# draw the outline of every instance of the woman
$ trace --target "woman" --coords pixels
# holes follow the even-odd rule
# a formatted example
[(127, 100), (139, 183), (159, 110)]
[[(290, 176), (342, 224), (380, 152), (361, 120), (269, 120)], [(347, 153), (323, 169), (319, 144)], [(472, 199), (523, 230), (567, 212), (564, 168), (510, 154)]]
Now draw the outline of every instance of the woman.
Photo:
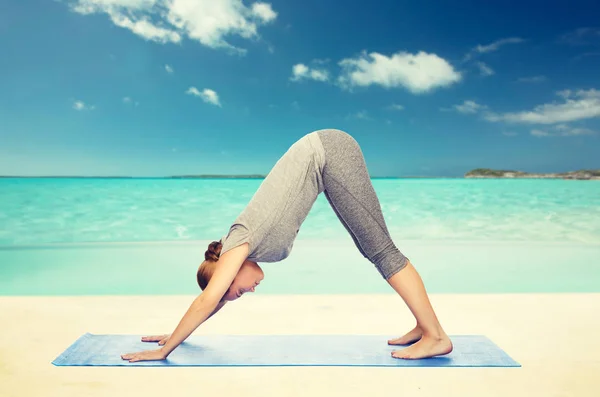
[(407, 257), (402, 254), (394, 244), (387, 229), (377, 196), (371, 183), (361, 148), (354, 138), (341, 130), (327, 129), (309, 133), (294, 143), (278, 161), (259, 187), (247, 206), (220, 241), (210, 243), (197, 273), (197, 280), (202, 292), (193, 302), (172, 334), (168, 335), (144, 337), (142, 341), (159, 342), (160, 349), (122, 355), (122, 359), (132, 362), (164, 359), (201, 324), (221, 309), (226, 303), (237, 299), (247, 292), (253, 292), (264, 276), (258, 262), (276, 262), (285, 259), (290, 253), (298, 231), (319, 194), (323, 192), (337, 216), (349, 233), (362, 255), (375, 265), (380, 274), (401, 297), (415, 316), (417, 326), (402, 337), (387, 341), (391, 345), (404, 345), (417, 342), (408, 347), (391, 352), (394, 358), (417, 359), (449, 354), (452, 350), (452, 343), (442, 328), (430, 303), (421, 278)]

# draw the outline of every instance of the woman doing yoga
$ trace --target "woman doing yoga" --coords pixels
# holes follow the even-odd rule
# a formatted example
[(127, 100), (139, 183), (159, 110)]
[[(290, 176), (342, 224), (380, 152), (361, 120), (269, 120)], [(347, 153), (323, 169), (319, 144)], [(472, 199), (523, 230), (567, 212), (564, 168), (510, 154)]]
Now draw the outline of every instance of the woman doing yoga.
[(130, 361), (163, 360), (199, 326), (223, 307), (227, 302), (236, 300), (247, 292), (253, 292), (265, 275), (257, 262), (279, 262), (289, 255), (298, 232), (319, 194), (323, 192), (337, 216), (351, 236), (360, 253), (372, 263), (380, 274), (405, 302), (416, 320), (416, 327), (401, 337), (386, 341), (391, 345), (412, 345), (392, 352), (393, 357), (401, 359), (419, 359), (448, 354), (452, 351), (452, 343), (440, 324), (432, 307), (420, 276), (407, 257), (402, 254), (392, 241), (383, 217), (381, 207), (371, 182), (361, 148), (354, 138), (346, 132), (334, 129), (324, 129), (307, 134), (295, 142), (276, 163), (248, 204), (231, 226), (227, 234), (218, 241), (210, 243), (197, 273), (197, 280), (202, 292), (192, 303), (172, 334), (144, 337), (142, 341), (159, 342), (162, 348), (121, 355), (122, 359)]

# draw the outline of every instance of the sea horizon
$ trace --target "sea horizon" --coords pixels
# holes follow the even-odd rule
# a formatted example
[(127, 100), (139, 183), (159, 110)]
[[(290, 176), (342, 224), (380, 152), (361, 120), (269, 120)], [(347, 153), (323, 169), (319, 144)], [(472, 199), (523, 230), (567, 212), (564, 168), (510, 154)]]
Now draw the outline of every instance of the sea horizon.
[[(542, 179), (574, 179), (572, 178), (561, 178), (568, 175), (583, 173), (591, 174), (593, 180), (600, 175), (600, 169), (591, 169), (579, 168), (575, 170), (558, 172), (531, 172), (507, 169), (492, 169), (479, 167), (468, 171), (460, 175), (387, 175), (383, 176), (369, 175), (370, 179), (541, 179), (540, 176), (545, 177)], [(0, 179), (265, 179), (268, 174), (248, 173), (250, 174), (198, 174), (152, 175), (145, 176), (139, 175), (75, 175), (71, 174), (55, 175), (0, 175)], [(587, 179), (585, 178), (574, 178), (577, 179)]]
[[(0, 176), (0, 178), (9, 179), (262, 179), (266, 178), (266, 175), (257, 176), (247, 175), (228, 175), (206, 176), (73, 176), (69, 175), (61, 176), (62, 175), (54, 176), (48, 175), (50, 176)], [(442, 179), (470, 179), (463, 176), (370, 176), (371, 179), (413, 179), (417, 178)]]

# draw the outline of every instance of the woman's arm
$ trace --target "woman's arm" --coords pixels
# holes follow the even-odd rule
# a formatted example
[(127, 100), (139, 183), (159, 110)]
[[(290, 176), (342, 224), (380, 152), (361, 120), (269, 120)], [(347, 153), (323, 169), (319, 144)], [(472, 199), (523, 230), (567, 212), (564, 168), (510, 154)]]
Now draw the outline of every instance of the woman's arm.
[(222, 298), (226, 293), (248, 255), (248, 244), (246, 243), (228, 251), (219, 258), (217, 265), (209, 283), (203, 292), (195, 299), (186, 313), (172, 334), (169, 340), (162, 349), (167, 356), (195, 330), (200, 325), (210, 316), (217, 307)]
[(209, 283), (202, 293), (194, 300), (165, 345), (158, 350), (122, 355), (123, 359), (134, 361), (164, 359), (178, 346), (199, 326), (218, 310), (222, 298), (226, 293), (248, 255), (248, 243), (245, 243), (228, 251), (219, 258), (215, 271)]
[(222, 301), (218, 303), (218, 304), (211, 314), (208, 316), (207, 320), (209, 319), (217, 313), (226, 303), (226, 301)]
[[(169, 339), (171, 335), (172, 334), (164, 334), (160, 335), (145, 336), (140, 339), (144, 342), (158, 342), (158, 345), (161, 346), (165, 344)], [(225, 305), (226, 301), (221, 301), (217, 306), (215, 309), (204, 322), (203, 325), (209, 319), (213, 316)]]

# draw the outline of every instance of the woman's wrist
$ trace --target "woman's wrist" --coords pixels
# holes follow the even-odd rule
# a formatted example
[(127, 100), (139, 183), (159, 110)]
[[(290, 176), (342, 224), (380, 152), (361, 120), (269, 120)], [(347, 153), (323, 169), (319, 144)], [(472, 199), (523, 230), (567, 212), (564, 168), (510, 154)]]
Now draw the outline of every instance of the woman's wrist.
[(162, 346), (159, 350), (162, 354), (164, 358), (167, 358), (170, 353), (170, 352), (165, 349), (165, 346)]

